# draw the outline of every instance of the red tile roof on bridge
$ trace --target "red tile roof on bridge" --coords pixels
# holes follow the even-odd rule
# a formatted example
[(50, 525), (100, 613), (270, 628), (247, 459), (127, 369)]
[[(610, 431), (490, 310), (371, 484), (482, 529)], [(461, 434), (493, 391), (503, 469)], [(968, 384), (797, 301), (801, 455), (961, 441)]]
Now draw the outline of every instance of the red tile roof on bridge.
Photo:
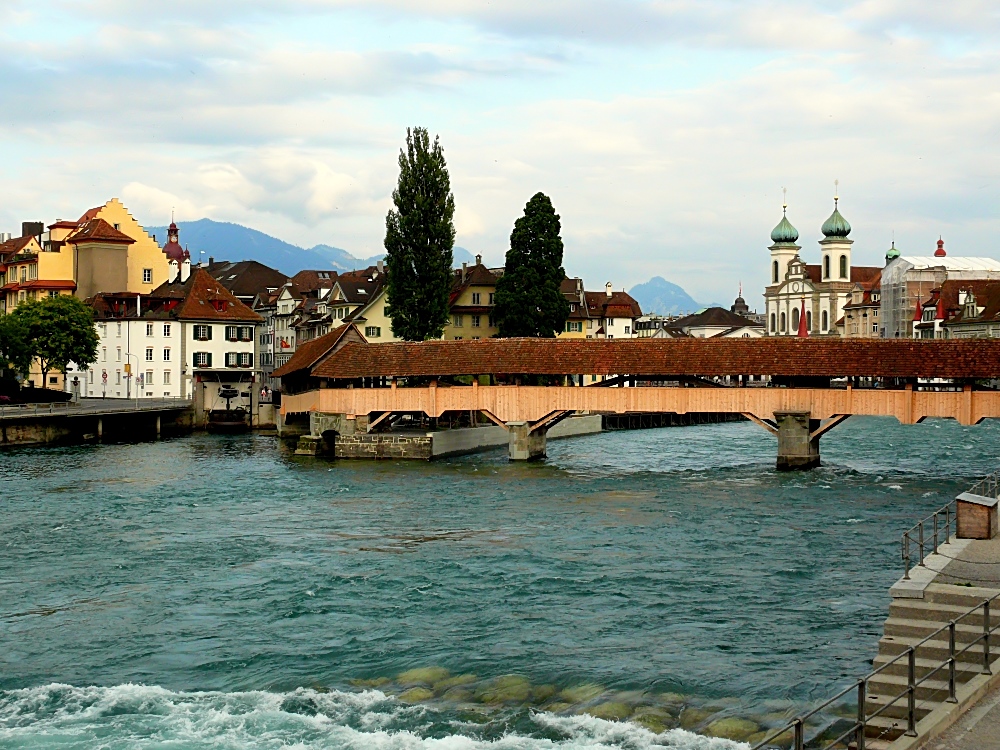
[(777, 337), (760, 339), (565, 339), (498, 339), (360, 344), (350, 343), (317, 366), (313, 376), (346, 379), (387, 376), (432, 376), (498, 374), (625, 374), (654, 376), (713, 375), (859, 376), (913, 378), (990, 378), (1000, 376), (1000, 340), (826, 340), (818, 338)]

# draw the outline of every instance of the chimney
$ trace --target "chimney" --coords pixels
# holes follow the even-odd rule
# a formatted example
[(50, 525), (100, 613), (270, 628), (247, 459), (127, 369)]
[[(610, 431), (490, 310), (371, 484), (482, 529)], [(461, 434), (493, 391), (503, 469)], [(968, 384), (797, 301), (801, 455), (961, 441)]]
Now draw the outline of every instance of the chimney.
[(935, 257), (946, 257), (946, 252), (944, 248), (944, 243), (943, 239), (939, 235), (939, 239), (937, 242), (937, 248), (934, 254)]
[(461, 279), (462, 283), (465, 283), (467, 275), (468, 263), (463, 261), (462, 266), (461, 275)]
[(478, 253), (475, 257), (475, 261), (477, 266), (482, 265), (482, 255)]
[(378, 275), (382, 275), (384, 272), (384, 261), (382, 260), (378, 260), (376, 264)]
[(209, 264), (209, 266), (212, 266), (214, 263), (214, 258), (213, 256), (209, 256), (208, 260)]
[(43, 222), (22, 222), (22, 232), (21, 237), (33, 236), (37, 238), (41, 236), (45, 229)]
[(606, 283), (606, 296), (610, 298), (613, 294), (612, 289), (612, 284), (610, 281)]

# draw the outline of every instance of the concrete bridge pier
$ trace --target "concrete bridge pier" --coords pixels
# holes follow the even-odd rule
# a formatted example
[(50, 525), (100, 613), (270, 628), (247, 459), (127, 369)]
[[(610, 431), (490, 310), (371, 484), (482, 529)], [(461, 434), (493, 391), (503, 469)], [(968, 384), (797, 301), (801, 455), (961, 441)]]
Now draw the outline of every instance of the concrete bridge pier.
[(810, 411), (782, 411), (774, 413), (778, 441), (777, 462), (777, 469), (782, 471), (811, 469), (820, 465), (819, 434), (820, 420), (811, 419)]
[(532, 429), (532, 425), (528, 422), (506, 422), (509, 436), (508, 453), (510, 461), (529, 461), (543, 459), (546, 455), (546, 431), (544, 427)]

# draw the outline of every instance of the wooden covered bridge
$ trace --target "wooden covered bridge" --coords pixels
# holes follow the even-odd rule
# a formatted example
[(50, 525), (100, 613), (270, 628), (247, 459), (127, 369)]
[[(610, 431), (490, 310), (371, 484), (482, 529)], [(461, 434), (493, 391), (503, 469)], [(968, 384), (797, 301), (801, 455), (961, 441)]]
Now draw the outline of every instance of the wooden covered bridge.
[(508, 430), (511, 460), (544, 457), (546, 431), (565, 417), (581, 411), (611, 413), (668, 413), (723, 412), (741, 414), (778, 436), (778, 468), (809, 468), (819, 464), (819, 436), (852, 415), (894, 416), (903, 424), (916, 424), (929, 417), (953, 418), (967, 426), (1000, 415), (1000, 392), (992, 387), (1000, 376), (1000, 341), (840, 340), (785, 338), (745, 339), (665, 339), (593, 340), (510, 339), (368, 344), (348, 326), (309, 343), (313, 346), (275, 373), (283, 378), (282, 420), (308, 417), (314, 436), (321, 430), (378, 432), (404, 413), (440, 417), (450, 413), (477, 413)]

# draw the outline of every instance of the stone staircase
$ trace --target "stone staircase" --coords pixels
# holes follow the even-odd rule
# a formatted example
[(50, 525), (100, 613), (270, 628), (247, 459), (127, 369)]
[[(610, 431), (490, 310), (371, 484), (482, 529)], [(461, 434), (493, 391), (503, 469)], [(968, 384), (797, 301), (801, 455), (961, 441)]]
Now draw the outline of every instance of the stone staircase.
[[(950, 622), (997, 593), (992, 589), (932, 583), (925, 588), (923, 599), (893, 598), (877, 656), (873, 662), (873, 669), (890, 665), (868, 682), (867, 715), (885, 707), (885, 712), (867, 722), (866, 749), (885, 750), (906, 731), (908, 706), (906, 694), (908, 666), (907, 650)], [(919, 721), (948, 700), (948, 667), (944, 666), (916, 689), (915, 721)], [(917, 648), (915, 656), (915, 676), (918, 680), (927, 675), (949, 658), (949, 637), (947, 629)], [(956, 668), (956, 688), (983, 672), (983, 650), (980, 642), (958, 657)], [(960, 650), (983, 634), (983, 613), (979, 612), (964, 618), (956, 626), (956, 650)], [(994, 672), (1000, 669), (1000, 638), (993, 637), (991, 641), (990, 655)], [(990, 626), (996, 627), (1000, 622), (1000, 606), (990, 612)], [(901, 698), (891, 705), (892, 699), (901, 694)]]

